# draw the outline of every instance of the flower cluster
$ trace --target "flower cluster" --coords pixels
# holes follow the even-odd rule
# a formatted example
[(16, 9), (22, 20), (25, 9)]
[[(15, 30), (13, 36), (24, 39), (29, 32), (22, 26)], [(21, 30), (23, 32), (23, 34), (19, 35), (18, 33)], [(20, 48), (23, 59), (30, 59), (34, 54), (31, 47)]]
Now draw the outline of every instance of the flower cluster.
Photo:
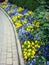
[(49, 61), (49, 45), (48, 45), (44, 47), (44, 53), (43, 54), (45, 58)]
[(31, 59), (35, 56), (36, 52), (38, 51), (36, 50), (40, 48), (41, 42), (37, 40), (35, 41), (31, 41), (33, 42), (28, 41), (25, 41), (22, 45), (22, 49), (24, 57), (24, 59), (29, 60)]

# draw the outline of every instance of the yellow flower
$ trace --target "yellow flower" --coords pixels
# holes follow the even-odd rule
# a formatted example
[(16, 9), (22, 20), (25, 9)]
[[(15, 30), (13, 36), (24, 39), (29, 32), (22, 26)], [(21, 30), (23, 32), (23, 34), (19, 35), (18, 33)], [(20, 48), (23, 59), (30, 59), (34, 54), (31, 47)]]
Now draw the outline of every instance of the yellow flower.
[(35, 56), (33, 55), (30, 57), (33, 58)]
[(34, 31), (34, 29), (31, 30)]
[(32, 46), (33, 45), (36, 43), (32, 42)]
[(24, 48), (24, 45), (22, 45), (22, 48)]
[(34, 12), (30, 11), (27, 13), (31, 14)]
[(27, 59), (27, 56), (23, 57), (26, 59)]
[(35, 40), (35, 43), (38, 43), (38, 40)]
[(30, 52), (33, 50), (29, 49), (27, 50)]
[(20, 14), (18, 15), (21, 17), (24, 15)]
[(32, 45), (28, 45), (28, 48), (32, 47), (30, 46)]
[(23, 20), (23, 23), (21, 24), (26, 24), (27, 22), (27, 20)]
[(17, 19), (17, 16), (13, 16), (12, 19), (15, 23)]
[(28, 42), (28, 45), (32, 44), (29, 42), (31, 41), (26, 41)]
[(20, 12), (25, 9), (22, 8), (20, 7), (16, 10), (19, 12)]
[(29, 25), (28, 28), (33, 28), (33, 26)]
[(27, 49), (24, 49), (23, 52), (24, 54), (27, 53)]
[(11, 9), (11, 10), (7, 12), (9, 14), (13, 12), (14, 10)]
[(27, 56), (27, 52), (26, 53), (25, 51), (24, 56)]
[(33, 57), (35, 55), (35, 51), (33, 49), (32, 53)]
[(29, 32), (30, 32), (30, 29), (29, 28), (25, 29)]
[(2, 4), (7, 4), (7, 2), (3, 2)]
[(23, 55), (24, 54), (27, 52), (23, 51)]
[(25, 46), (27, 43), (27, 41), (25, 41), (24, 44)]
[(28, 49), (27, 52), (30, 53), (32, 51)]
[(31, 23), (35, 25), (36, 24), (36, 20), (35, 20)]
[(30, 25), (25, 29), (29, 32), (32, 31), (34, 31), (34, 27)]
[(24, 47), (24, 51), (27, 51), (26, 47), (25, 49)]
[(27, 53), (28, 58), (31, 54), (32, 53)]
[(36, 44), (35, 47), (36, 48), (39, 46)]
[(34, 48), (33, 50), (36, 52), (38, 50)]
[(29, 16), (29, 13), (24, 14), (27, 16)]
[(3, 9), (7, 8), (8, 6), (9, 5), (5, 6), (6, 5), (0, 7), (4, 8)]
[(35, 46), (32, 46), (33, 51), (35, 48)]
[(40, 48), (40, 45), (38, 45), (38, 48)]
[[(40, 48), (40, 46), (37, 42), (38, 41), (37, 39), (34, 43), (34, 41), (30, 42), (31, 41), (27, 41), (23, 42), (26, 43), (24, 45), (26, 45), (27, 43), (27, 48), (24, 46), (25, 48), (23, 50), (24, 57), (27, 61), (28, 58), (28, 60), (33, 58), (35, 55), (38, 48)], [(36, 42), (36, 45), (35, 43)]]
[(35, 24), (36, 27), (40, 27), (40, 22), (36, 22), (36, 26)]
[(12, 9), (16, 8), (16, 5), (12, 5), (11, 9)]
[(31, 11), (27, 12), (31, 15), (34, 15), (34, 12)]
[(20, 18), (19, 14), (17, 17)]
[(41, 47), (37, 44), (36, 43), (35, 48), (39, 48)]
[(19, 21), (15, 23), (16, 28), (18, 28), (22, 26), (21, 22)]

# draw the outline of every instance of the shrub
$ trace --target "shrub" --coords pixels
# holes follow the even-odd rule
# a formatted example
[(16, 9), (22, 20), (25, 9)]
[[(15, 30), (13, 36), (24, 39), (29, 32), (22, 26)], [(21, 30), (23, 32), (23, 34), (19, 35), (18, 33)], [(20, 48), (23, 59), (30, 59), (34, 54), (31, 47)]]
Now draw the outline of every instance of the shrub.
[(39, 6), (39, 2), (38, 4), (37, 0), (9, 0), (9, 2), (10, 2), (17, 5), (22, 7), (27, 8), (30, 10), (34, 10)]

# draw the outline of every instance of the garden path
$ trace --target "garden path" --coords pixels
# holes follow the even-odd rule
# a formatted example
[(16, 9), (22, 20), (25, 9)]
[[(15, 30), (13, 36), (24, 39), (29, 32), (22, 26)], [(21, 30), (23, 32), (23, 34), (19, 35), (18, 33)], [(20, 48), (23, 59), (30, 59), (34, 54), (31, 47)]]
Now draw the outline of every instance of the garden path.
[(9, 21), (9, 20), (5, 14), (0, 10), (0, 65), (19, 65), (18, 60), (18, 54), (17, 53), (16, 44), (14, 32), (11, 24)]

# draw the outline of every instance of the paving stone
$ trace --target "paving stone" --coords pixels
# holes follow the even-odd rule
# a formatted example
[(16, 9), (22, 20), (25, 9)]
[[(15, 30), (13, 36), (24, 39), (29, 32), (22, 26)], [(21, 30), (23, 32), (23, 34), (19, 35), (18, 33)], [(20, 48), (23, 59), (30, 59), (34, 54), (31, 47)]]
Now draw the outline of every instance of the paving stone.
[(13, 61), (13, 65), (19, 65), (17, 63), (19, 62)]
[(12, 58), (12, 53), (10, 52), (11, 53), (7, 53), (7, 58)]
[(7, 64), (10, 64), (8, 65), (12, 64), (12, 58), (7, 58), (7, 62), (6, 60)]

